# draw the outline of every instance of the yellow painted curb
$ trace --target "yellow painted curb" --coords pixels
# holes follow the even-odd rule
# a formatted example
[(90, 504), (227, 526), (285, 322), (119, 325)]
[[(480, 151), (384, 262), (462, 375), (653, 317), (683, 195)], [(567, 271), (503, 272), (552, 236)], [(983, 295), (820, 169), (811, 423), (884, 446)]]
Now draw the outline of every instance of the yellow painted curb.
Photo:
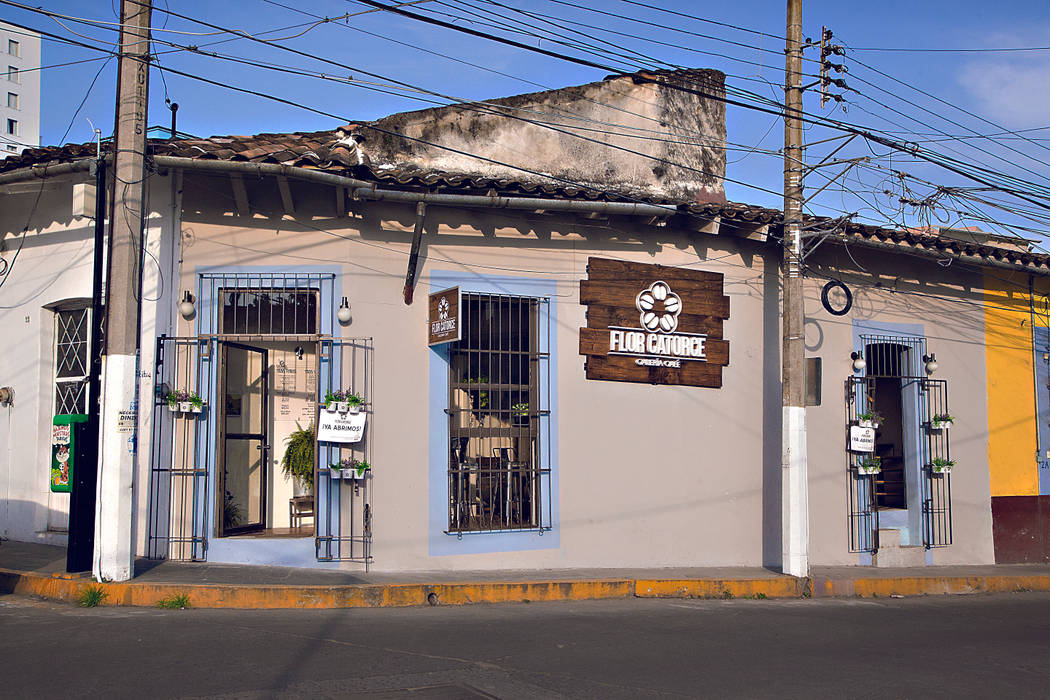
[(30, 595), (74, 603), (88, 586), (98, 586), (105, 594), (102, 605), (153, 607), (160, 601), (178, 595), (186, 595), (192, 608), (311, 609), (523, 602), (572, 601), (633, 598), (726, 598), (877, 597), (1024, 591), (1050, 591), (1050, 574), (937, 577), (919, 576), (885, 578), (811, 579), (786, 576), (748, 579), (637, 579), (569, 580), (560, 581), (375, 584), (329, 586), (193, 584), (131, 582), (127, 583), (93, 583), (88, 579), (0, 569), (0, 592)]
[(1030, 591), (1050, 591), (1050, 575), (1038, 574), (1034, 575), (996, 575), (933, 577), (914, 576), (902, 577), (858, 577), (850, 579), (818, 579), (814, 581), (813, 595), (820, 597), (886, 597), (896, 595), (905, 596)]
[(374, 584), (329, 586), (303, 586), (285, 585), (251, 586), (215, 584), (127, 583), (95, 583), (0, 569), (0, 591), (37, 596), (75, 603), (83, 590), (92, 585), (100, 587), (106, 593), (101, 605), (155, 606), (163, 599), (178, 595), (187, 595), (191, 607), (207, 608), (286, 609), (290, 608), (397, 607), (421, 605), (459, 605), (477, 603), (530, 602), (627, 598), (634, 595), (634, 582), (627, 579), (519, 582)]
[(808, 587), (808, 579), (784, 576), (775, 578), (735, 579), (683, 579), (677, 580), (667, 579), (651, 580), (641, 579), (636, 581), (635, 592), (636, 597), (702, 598), (798, 598), (803, 596)]

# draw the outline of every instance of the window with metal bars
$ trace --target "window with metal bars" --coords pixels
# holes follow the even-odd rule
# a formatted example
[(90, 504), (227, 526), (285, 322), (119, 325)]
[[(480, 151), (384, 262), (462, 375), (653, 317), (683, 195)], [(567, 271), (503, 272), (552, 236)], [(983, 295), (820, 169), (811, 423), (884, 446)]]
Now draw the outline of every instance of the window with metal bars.
[(541, 326), (540, 299), (508, 295), (464, 293), (462, 300), (462, 339), (449, 347), (449, 533), (544, 529), (549, 527), (541, 486), (548, 471), (541, 462), (541, 416), (547, 415), (547, 407), (539, 405), (545, 395), (540, 386), (541, 334), (550, 332)]
[(316, 290), (306, 289), (221, 289), (221, 332), (225, 334), (248, 335), (313, 335), (318, 333), (318, 294)]
[(87, 414), (87, 403), (89, 364), (90, 312), (86, 307), (78, 309), (60, 310), (55, 311), (55, 365), (54, 383), (55, 389), (54, 414)]

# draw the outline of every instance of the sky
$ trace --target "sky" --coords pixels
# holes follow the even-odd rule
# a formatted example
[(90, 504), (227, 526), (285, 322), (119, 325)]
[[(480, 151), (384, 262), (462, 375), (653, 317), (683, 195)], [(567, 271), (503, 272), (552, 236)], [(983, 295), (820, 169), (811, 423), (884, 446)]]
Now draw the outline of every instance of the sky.
[[(309, 28), (310, 16), (333, 17), (371, 9), (353, 0), (207, 2), (156, 0), (153, 21), (160, 71), (152, 72), (149, 122), (160, 126), (170, 122), (165, 99), (179, 103), (178, 129), (198, 136), (330, 129), (343, 122), (433, 106), (432, 102), (347, 84), (274, 72), (199, 55), (163, 44), (204, 47), (231, 35), (164, 12), (168, 10), (226, 28), (274, 39), (307, 55), (295, 55), (241, 38), (210, 47), (239, 57), (381, 83), (397, 81), (459, 99), (486, 99), (601, 80), (607, 73), (377, 11)], [(1013, 175), (1037, 188), (1050, 186), (1050, 127), (1050, 88), (1050, 51), (972, 51), (976, 49), (1050, 46), (1050, 9), (1043, 2), (885, 1), (879, 3), (803, 2), (804, 34), (817, 39), (826, 25), (846, 51), (846, 103), (821, 108), (816, 92), (807, 93), (805, 107), (814, 117), (828, 116), (926, 147), (992, 173)], [(580, 0), (596, 14), (561, 0), (434, 0), (406, 10), (459, 15), (458, 25), (493, 31), (469, 19), (471, 13), (519, 28), (521, 20), (542, 21), (514, 13), (512, 8), (553, 17), (567, 26), (646, 55), (634, 64), (716, 68), (727, 73), (727, 85), (782, 101), (785, 1), (745, 0), (714, 4), (671, 0), (651, 0), (652, 8), (621, 0)], [(970, 205), (939, 195), (939, 204), (908, 210), (899, 203), (901, 195), (917, 200), (943, 186), (974, 185), (961, 175), (857, 141), (836, 156), (872, 156), (872, 164), (855, 168), (810, 203), (810, 212), (833, 217), (851, 212), (864, 223), (973, 225), (964, 215)], [(45, 40), (43, 49), (41, 139), (46, 144), (91, 140), (93, 124), (112, 132), (116, 62), (88, 49)], [(728, 140), (738, 148), (727, 153), (727, 176), (746, 185), (726, 183), (730, 200), (779, 208), (783, 161), (775, 152), (782, 146), (783, 126), (778, 116), (737, 107), (727, 108)], [(0, 4), (0, 19), (110, 49), (117, 36), (104, 25), (86, 25)], [(1050, 209), (1011, 199), (1013, 209), (993, 215), (1005, 233), (1036, 236), (1026, 229), (1046, 230)], [(54, 0), (40, 4), (45, 10), (98, 22), (114, 22), (117, 3)], [(167, 72), (166, 67), (280, 97), (330, 116), (205, 84)], [(523, 42), (553, 50), (574, 53), (546, 38), (515, 36)], [(806, 131), (807, 142), (815, 142), (841, 133), (818, 126)], [(806, 159), (816, 162), (835, 144), (811, 146)], [(991, 140), (950, 138), (1020, 130)], [(885, 48), (969, 50), (965, 52), (880, 51)], [(827, 181), (811, 175), (806, 185), (814, 190)], [(1043, 201), (1039, 189), (1023, 191)], [(312, 55), (347, 67), (323, 64)]]

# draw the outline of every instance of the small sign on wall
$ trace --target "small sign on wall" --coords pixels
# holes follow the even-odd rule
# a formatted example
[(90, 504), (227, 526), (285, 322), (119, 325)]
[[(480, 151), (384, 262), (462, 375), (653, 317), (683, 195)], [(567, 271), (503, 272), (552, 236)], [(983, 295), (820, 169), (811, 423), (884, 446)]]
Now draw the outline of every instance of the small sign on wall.
[(461, 300), (461, 289), (457, 286), (430, 294), (428, 309), (428, 346), (439, 344), (461, 340), (461, 322), (460, 318)]
[(356, 413), (347, 412), (343, 413), (322, 409), (319, 413), (317, 440), (324, 442), (349, 443), (356, 443), (361, 441), (363, 436), (366, 422), (366, 413), (362, 412)]
[(861, 452), (870, 453), (874, 452), (875, 446), (875, 429), (870, 427), (855, 426), (850, 426), (850, 443), (849, 450), (856, 452)]

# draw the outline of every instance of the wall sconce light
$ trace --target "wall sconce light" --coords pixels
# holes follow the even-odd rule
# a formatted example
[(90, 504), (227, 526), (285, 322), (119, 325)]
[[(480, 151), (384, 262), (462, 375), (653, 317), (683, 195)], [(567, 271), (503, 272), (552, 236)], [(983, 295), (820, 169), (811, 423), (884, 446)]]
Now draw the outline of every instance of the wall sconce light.
[(351, 320), (351, 315), (350, 306), (347, 297), (343, 296), (339, 309), (337, 311), (337, 318), (341, 325), (347, 325)]
[(14, 397), (14, 391), (12, 387), (0, 387), (0, 405), (5, 406), (9, 406), (13, 405)]
[(924, 355), (922, 358), (925, 364), (925, 370), (928, 375), (933, 375), (937, 370), (939, 366), (937, 362), (935, 353), (931, 353), (928, 355)]
[(187, 320), (191, 320), (195, 315), (196, 308), (195, 310), (194, 298), (188, 290), (184, 291), (184, 295), (178, 306), (179, 312), (182, 317)]
[(858, 372), (863, 371), (866, 367), (866, 361), (864, 358), (862, 353), (854, 350), (851, 354), (852, 364), (854, 371)]

